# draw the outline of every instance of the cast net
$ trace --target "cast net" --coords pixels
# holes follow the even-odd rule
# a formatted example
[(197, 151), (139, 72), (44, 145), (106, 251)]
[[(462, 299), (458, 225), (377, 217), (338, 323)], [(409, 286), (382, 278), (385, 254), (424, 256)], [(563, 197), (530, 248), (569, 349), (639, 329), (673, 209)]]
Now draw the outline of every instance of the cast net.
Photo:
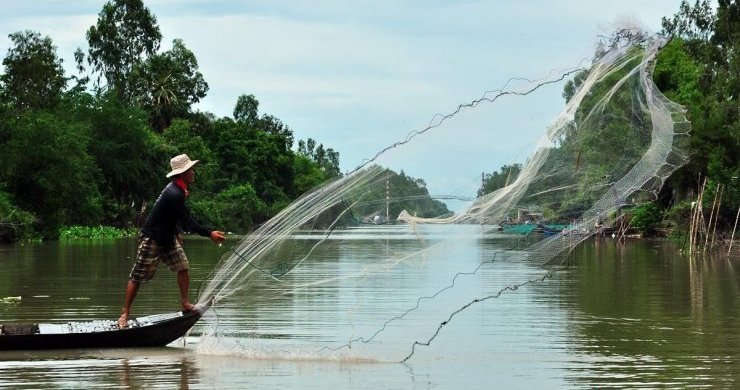
[[(585, 239), (621, 225), (625, 208), (655, 197), (666, 178), (687, 160), (681, 146), (690, 130), (682, 107), (668, 100), (654, 85), (650, 74), (663, 39), (633, 30), (622, 30), (599, 44), (590, 67), (555, 72), (540, 80), (511, 80), (501, 89), (489, 92), (440, 116), (381, 151), (349, 173), (302, 196), (227, 252), (201, 290), (200, 301), (215, 297), (215, 315), (210, 315), (198, 349), (266, 357), (404, 360), (412, 356), (418, 345), (429, 345), (445, 325), (468, 307), (549, 277), (571, 249)], [(489, 160), (515, 146), (510, 135), (532, 124), (528, 118), (542, 114), (536, 95), (547, 88), (563, 89), (563, 80), (573, 79), (571, 96), (561, 113), (551, 121), (515, 175), (509, 175), (503, 187), (477, 197), (479, 172), (494, 170)], [(458, 205), (451, 212), (447, 204)]]

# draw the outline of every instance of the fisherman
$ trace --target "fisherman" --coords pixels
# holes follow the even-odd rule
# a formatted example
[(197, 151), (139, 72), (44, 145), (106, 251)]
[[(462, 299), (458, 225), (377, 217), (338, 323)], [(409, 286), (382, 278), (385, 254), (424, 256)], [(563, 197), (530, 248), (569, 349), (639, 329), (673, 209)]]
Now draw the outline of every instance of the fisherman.
[(180, 227), (187, 231), (192, 231), (209, 238), (218, 245), (225, 240), (224, 233), (220, 231), (212, 231), (201, 226), (191, 218), (185, 200), (189, 195), (188, 186), (193, 183), (195, 175), (194, 167), (200, 160), (191, 160), (185, 153), (172, 158), (170, 162), (172, 170), (166, 176), (172, 180), (163, 190), (154, 205), (141, 229), (137, 246), (137, 258), (130, 275), (126, 290), (124, 307), (118, 322), (120, 328), (127, 327), (131, 305), (138, 291), (140, 284), (150, 281), (153, 277), (160, 261), (165, 262), (172, 271), (177, 273), (177, 280), (180, 292), (182, 312), (194, 311), (194, 305), (188, 300), (189, 280), (189, 262), (182, 248), (182, 239), (180, 233)]

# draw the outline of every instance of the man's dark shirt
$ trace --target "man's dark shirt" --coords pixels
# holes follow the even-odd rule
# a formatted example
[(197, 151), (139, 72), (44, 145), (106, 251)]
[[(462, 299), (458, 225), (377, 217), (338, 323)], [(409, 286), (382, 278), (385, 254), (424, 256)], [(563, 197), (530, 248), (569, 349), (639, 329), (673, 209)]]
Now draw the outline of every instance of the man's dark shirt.
[(197, 223), (190, 217), (190, 213), (185, 204), (185, 192), (173, 180), (165, 187), (155, 203), (144, 224), (141, 229), (141, 235), (154, 239), (161, 246), (165, 248), (170, 248), (174, 246), (176, 234), (178, 230), (178, 222), (183, 230), (195, 232), (202, 236), (211, 237), (211, 231), (203, 227)]

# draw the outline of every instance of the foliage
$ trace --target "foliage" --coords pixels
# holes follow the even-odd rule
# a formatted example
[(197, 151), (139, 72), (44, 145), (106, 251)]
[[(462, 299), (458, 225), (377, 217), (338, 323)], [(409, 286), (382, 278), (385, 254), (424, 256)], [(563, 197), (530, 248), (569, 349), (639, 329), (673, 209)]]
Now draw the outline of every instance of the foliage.
[(633, 216), (631, 222), (632, 226), (640, 231), (644, 234), (648, 234), (652, 232), (657, 225), (662, 221), (662, 214), (658, 206), (653, 203), (645, 203), (635, 207), (632, 212)]
[(248, 95), (244, 94), (238, 97), (237, 102), (233, 111), (233, 115), (234, 119), (237, 123), (241, 123), (252, 126), (256, 125), (258, 117), (258, 112), (259, 102), (253, 94)]
[(210, 226), (218, 226), (225, 231), (245, 233), (253, 229), (256, 224), (266, 220), (267, 206), (257, 195), (251, 185), (243, 184), (226, 189), (213, 198), (206, 198), (201, 196), (191, 201), (192, 212), (197, 219)]
[(330, 148), (324, 149), (323, 143), (316, 145), (316, 141), (309, 137), (306, 141), (299, 140), (298, 145), (298, 154), (309, 158), (316, 163), (321, 170), (326, 174), (328, 178), (333, 178), (339, 176), (339, 153)]
[(502, 188), (516, 180), (517, 177), (521, 171), (522, 165), (520, 164), (513, 164), (511, 165), (505, 165), (501, 167), (499, 171), (496, 171), (490, 174), (485, 174), (483, 177), (483, 181), (477, 195), (480, 196), (490, 193), (498, 189)]
[(706, 41), (710, 37), (714, 23), (716, 22), (716, 18), (712, 11), (709, 0), (696, 0), (693, 7), (685, 0), (683, 0), (679, 6), (679, 10), (672, 18), (664, 17), (662, 19), (663, 32), (671, 36), (682, 36), (692, 40)]
[(325, 172), (318, 164), (314, 163), (311, 159), (304, 155), (297, 153), (294, 157), (293, 163), (294, 179), (293, 183), (295, 192), (297, 194), (303, 194), (327, 180), (328, 178)]
[(62, 60), (56, 56), (56, 48), (49, 37), (43, 37), (37, 32), (27, 30), (10, 34), (9, 37), (13, 45), (2, 62), (5, 69), (4, 74), (0, 75), (0, 81), (3, 85), (3, 100), (11, 104), (18, 109), (38, 109), (55, 107), (67, 82), (62, 66)]
[(126, 229), (121, 229), (109, 226), (68, 226), (59, 229), (59, 238), (63, 240), (84, 239), (96, 239), (117, 238), (135, 236), (139, 230), (130, 228)]
[(208, 85), (198, 70), (198, 64), (194, 54), (186, 48), (182, 40), (175, 39), (171, 50), (163, 53), (150, 56), (147, 60), (134, 66), (131, 76), (137, 83), (133, 87), (135, 91), (135, 99), (142, 108), (151, 113), (151, 124), (156, 131), (160, 132), (170, 125), (174, 118), (183, 117), (190, 111), (190, 107), (206, 96)]
[(684, 200), (675, 203), (668, 209), (664, 211), (664, 219), (662, 223), (663, 226), (674, 229), (678, 231), (684, 231), (688, 229), (689, 223), (686, 222), (690, 220), (692, 209), (692, 202), (688, 200)]
[(89, 127), (82, 123), (46, 112), (36, 113), (29, 112), (21, 115), (11, 128), (10, 140), (3, 146), (2, 163), (0, 167), (0, 179), (6, 183), (8, 191), (13, 194), (20, 207), (39, 216), (39, 223), (46, 236), (53, 236), (59, 226), (72, 223), (88, 223), (99, 220), (102, 214), (99, 190), (96, 186), (99, 176), (99, 170), (87, 152), (90, 136)]
[(96, 100), (88, 112), (82, 114), (90, 124), (93, 140), (90, 145), (89, 152), (100, 169), (106, 184), (105, 193), (110, 197), (124, 204), (140, 204), (156, 195), (158, 186), (166, 173), (165, 166), (160, 162), (167, 160), (169, 155), (173, 154), (171, 149), (165, 147), (164, 141), (158, 136), (152, 133), (147, 124), (146, 113), (136, 108), (124, 106), (113, 93), (108, 93)]
[(566, 102), (569, 102), (570, 100), (575, 94), (585, 80), (588, 74), (589, 73), (585, 71), (581, 71), (576, 73), (573, 79), (567, 81), (564, 87), (562, 95)]
[[(113, 0), (105, 3), (99, 15), (96, 25), (90, 27), (86, 34), (89, 47), (87, 59), (93, 70), (103, 76), (106, 80), (108, 88), (115, 90), (119, 98), (125, 102), (132, 102), (134, 97), (133, 78), (130, 77), (135, 67), (146, 58), (153, 55), (158, 50), (162, 36), (156, 21), (156, 17), (144, 6), (142, 0)], [(77, 64), (81, 63), (80, 57)]]
[(31, 213), (25, 211), (17, 207), (11, 200), (9, 195), (5, 191), (0, 191), (0, 242), (12, 242), (25, 239), (30, 239), (33, 235), (33, 228), (37, 218)]
[(653, 77), (655, 82), (667, 96), (674, 100), (692, 104), (692, 105), (700, 104), (701, 94), (698, 88), (699, 80), (701, 73), (701, 67), (690, 56), (686, 51), (684, 40), (677, 38), (672, 40), (661, 50), (654, 70)]
[[(229, 121), (219, 133), (219, 138), (215, 149), (219, 150), (220, 163), (225, 177), (232, 183), (245, 182), (252, 183), (260, 197), (271, 203), (285, 196), (287, 192), (282, 185), (270, 186), (271, 183), (285, 183), (292, 180), (291, 166), (286, 166), (286, 160), (281, 158), (281, 142), (269, 134), (257, 130), (248, 126)], [(292, 157), (288, 162), (292, 165)]]
[(737, 181), (740, 176), (740, 110), (740, 58), (737, 54), (740, 49), (740, 5), (737, 1), (719, 0), (715, 11), (706, 0), (697, 0), (693, 6), (684, 0), (673, 18), (663, 18), (663, 32), (673, 36), (673, 40), (661, 53), (656, 64), (656, 83), (667, 96), (686, 106), (692, 123), (691, 141), (689, 146), (690, 162), (671, 179), (666, 187), (666, 191), (679, 193), (679, 199), (694, 198), (700, 181), (705, 175), (710, 183), (720, 183), (725, 186), (720, 217), (725, 220), (734, 220), (735, 213), (740, 204), (740, 188)]

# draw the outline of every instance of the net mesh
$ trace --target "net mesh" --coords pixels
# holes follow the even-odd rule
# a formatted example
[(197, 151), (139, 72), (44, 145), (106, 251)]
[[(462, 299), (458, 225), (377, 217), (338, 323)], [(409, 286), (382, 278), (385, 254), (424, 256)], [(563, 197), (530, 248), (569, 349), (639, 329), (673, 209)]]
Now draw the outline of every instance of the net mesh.
[[(619, 223), (622, 208), (654, 197), (668, 176), (687, 161), (682, 147), (690, 130), (683, 107), (668, 100), (652, 82), (651, 73), (657, 53), (666, 41), (635, 30), (622, 30), (598, 45), (595, 58), (588, 69), (574, 69), (555, 73), (542, 80), (511, 80), (506, 86), (456, 108), (381, 151), (349, 173), (302, 196), (227, 252), (200, 291), (201, 302), (214, 297), (218, 306), (227, 310), (254, 310), (246, 314), (247, 324), (230, 322), (228, 314), (210, 318), (200, 348), (227, 343), (241, 352), (309, 356), (377, 357), (380, 349), (385, 359), (398, 360), (408, 355), (409, 340), (415, 340), (412, 347), (427, 345), (453, 316), (471, 305), (538, 280), (549, 278), (562, 257), (580, 242)], [(464, 192), (476, 186), (452, 180), (439, 180), (442, 195), (429, 194), (423, 181), (405, 175), (404, 170), (452, 178), (470, 177), (475, 153), (505, 149), (508, 129), (496, 127), (502, 116), (529, 115), (538, 108), (527, 100), (543, 89), (579, 73), (581, 82), (560, 114), (547, 127), (522, 166), (519, 174), (503, 187), (479, 197)], [(281, 331), (280, 322), (301, 324), (305, 332)], [(441, 201), (461, 201), (460, 209), (450, 212)], [(512, 228), (538, 234), (506, 235)], [(376, 296), (391, 291), (397, 297), (380, 300)], [(415, 280), (410, 287), (396, 285), (409, 277)], [(524, 262), (532, 266), (523, 271), (512, 265)], [(470, 261), (469, 247), (481, 248)], [(331, 311), (323, 299), (336, 299)], [(286, 296), (293, 302), (286, 313)], [(493, 242), (490, 246), (479, 246), (480, 241)], [(254, 340), (271, 340), (261, 345)]]

